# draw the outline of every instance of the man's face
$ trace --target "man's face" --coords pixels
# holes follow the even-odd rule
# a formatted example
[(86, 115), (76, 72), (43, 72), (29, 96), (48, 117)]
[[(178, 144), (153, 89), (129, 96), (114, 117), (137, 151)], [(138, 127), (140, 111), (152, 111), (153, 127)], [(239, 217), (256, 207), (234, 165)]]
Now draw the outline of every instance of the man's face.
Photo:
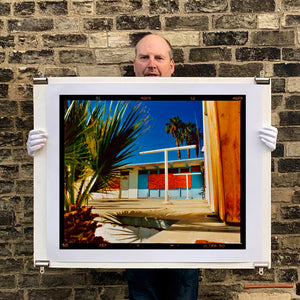
[(167, 43), (162, 37), (154, 35), (148, 35), (140, 40), (136, 47), (136, 56), (133, 64), (136, 77), (171, 77), (175, 69), (174, 65), (174, 61), (170, 59), (170, 49)]

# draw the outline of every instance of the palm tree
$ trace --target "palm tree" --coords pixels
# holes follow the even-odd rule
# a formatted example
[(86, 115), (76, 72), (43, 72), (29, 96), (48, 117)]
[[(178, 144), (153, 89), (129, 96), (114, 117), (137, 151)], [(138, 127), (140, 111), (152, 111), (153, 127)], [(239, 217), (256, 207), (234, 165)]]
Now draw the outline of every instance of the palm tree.
[(194, 129), (193, 127), (192, 133), (191, 135), (192, 139), (191, 143), (195, 145), (196, 145), (196, 158), (198, 158), (200, 149), (201, 141), (202, 139), (203, 141), (203, 135), (204, 134), (200, 133), (200, 129), (196, 127)]
[(148, 129), (146, 127), (148, 118), (140, 108), (140, 105), (135, 105), (132, 109), (128, 111), (128, 103), (119, 102), (110, 104), (99, 102), (93, 107), (90, 101), (70, 101), (65, 106), (65, 114), (64, 123), (65, 127), (64, 136), (64, 147), (65, 151), (64, 160), (64, 180), (65, 208), (66, 210), (73, 205), (80, 207), (84, 204), (87, 204), (92, 191), (103, 189), (109, 186), (118, 175), (120, 168), (126, 164), (125, 160), (131, 157), (136, 148), (135, 140)]
[[(194, 130), (195, 132), (196, 124), (189, 122), (185, 123), (182, 123), (181, 130), (182, 137), (185, 142), (186, 142), (187, 146), (192, 145), (193, 145), (194, 141), (193, 134)], [(187, 149), (188, 159), (190, 159), (190, 149)]]
[[(166, 132), (167, 134), (171, 133), (172, 137), (175, 138), (176, 146), (179, 147), (179, 144), (182, 143), (182, 136), (181, 132), (182, 122), (179, 118), (180, 117), (176, 116), (170, 119), (169, 118), (169, 123), (166, 123)], [(181, 154), (179, 149), (177, 151), (179, 161), (181, 158)]]

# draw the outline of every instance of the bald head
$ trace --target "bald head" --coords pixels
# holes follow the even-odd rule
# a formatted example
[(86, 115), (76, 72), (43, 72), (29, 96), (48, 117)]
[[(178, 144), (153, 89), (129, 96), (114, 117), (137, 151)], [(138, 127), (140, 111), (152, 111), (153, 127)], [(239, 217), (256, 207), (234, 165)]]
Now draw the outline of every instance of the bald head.
[(158, 35), (154, 34), (149, 34), (142, 38), (137, 44), (135, 49), (134, 70), (136, 77), (144, 77), (148, 76), (155, 77), (170, 77), (173, 73), (175, 69), (175, 65), (172, 56), (172, 49), (170, 43), (164, 38)]

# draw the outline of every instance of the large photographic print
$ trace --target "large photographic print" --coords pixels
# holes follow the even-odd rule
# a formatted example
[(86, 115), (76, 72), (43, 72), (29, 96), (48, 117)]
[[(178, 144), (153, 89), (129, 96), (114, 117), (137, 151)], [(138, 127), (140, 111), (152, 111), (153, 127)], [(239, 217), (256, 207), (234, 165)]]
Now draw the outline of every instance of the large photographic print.
[(151, 95), (61, 95), (59, 101), (60, 117), (60, 249), (236, 249), (245, 249), (245, 105), (246, 97), (242, 95)]
[(270, 152), (260, 139), (258, 130), (271, 123), (271, 90), (269, 81), (250, 78), (142, 78), (53, 77), (36, 80), (34, 86), (34, 126), (48, 132), (47, 144), (34, 158), (34, 262), (49, 263), (50, 267), (83, 268), (252, 268), (258, 265), (271, 266), (271, 157)]

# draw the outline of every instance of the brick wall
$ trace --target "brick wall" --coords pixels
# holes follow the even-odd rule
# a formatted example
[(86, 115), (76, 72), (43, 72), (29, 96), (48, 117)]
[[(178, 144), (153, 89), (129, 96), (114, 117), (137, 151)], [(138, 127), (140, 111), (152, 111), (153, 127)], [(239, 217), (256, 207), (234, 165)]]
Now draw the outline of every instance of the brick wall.
[[(133, 74), (132, 64), (134, 43), (142, 33), (150, 31), (161, 33), (175, 46), (176, 76), (257, 76), (263, 68), (267, 76), (272, 78), (272, 123), (279, 128), (278, 146), (272, 157), (272, 259), (273, 267), (262, 276), (252, 270), (201, 270), (199, 299), (250, 299), (278, 299), (283, 300), (300, 299), (300, 254), (300, 191), (299, 187), (300, 135), (300, 0), (127, 0), (68, 0), (62, 1), (26, 0), (1, 0), (0, 5), (0, 256), (0, 299), (128, 299), (127, 286), (123, 270), (73, 270), (49, 269), (42, 277), (33, 266), (33, 202), (32, 159), (27, 156), (25, 146), (27, 135), (33, 124), (32, 93), (32, 77), (47, 76), (129, 76)], [(264, 289), (244, 290), (244, 284), (294, 283), (294, 287), (289, 289)]]

